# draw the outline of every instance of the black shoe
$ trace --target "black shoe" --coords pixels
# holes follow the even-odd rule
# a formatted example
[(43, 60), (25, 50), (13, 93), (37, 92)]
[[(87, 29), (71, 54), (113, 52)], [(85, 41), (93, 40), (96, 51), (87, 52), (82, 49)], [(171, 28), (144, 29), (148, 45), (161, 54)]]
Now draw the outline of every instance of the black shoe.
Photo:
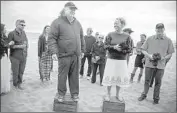
[(154, 106), (155, 104), (159, 104), (158, 100), (154, 100), (153, 102)]
[(138, 98), (139, 101), (143, 101), (146, 97), (144, 96), (142, 96)]
[(24, 88), (20, 85), (18, 85), (18, 87), (20, 90), (24, 90)]
[(136, 74), (131, 74), (130, 83), (133, 83), (133, 79), (135, 75)]
[(130, 82), (131, 83), (133, 83), (133, 79), (131, 77)]

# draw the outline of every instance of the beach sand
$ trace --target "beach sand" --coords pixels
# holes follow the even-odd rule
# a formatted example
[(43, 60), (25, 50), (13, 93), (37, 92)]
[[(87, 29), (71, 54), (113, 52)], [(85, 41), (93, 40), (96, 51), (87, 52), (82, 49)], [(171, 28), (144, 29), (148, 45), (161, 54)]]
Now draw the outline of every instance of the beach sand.
[[(24, 75), (24, 81), (23, 85), (25, 88), (25, 90), (15, 90), (11, 84), (11, 91), (7, 94), (1, 97), (1, 111), (4, 112), (53, 112), (53, 103), (55, 95), (57, 91), (57, 83), (58, 63), (54, 60), (54, 70), (51, 75), (51, 80), (43, 83), (40, 81), (39, 77), (37, 51), (37, 39), (30, 36), (28, 36), (30, 45), (29, 49), (29, 53), (26, 67)], [(154, 87), (150, 89), (147, 97), (144, 101), (140, 102), (137, 100), (143, 90), (144, 82), (144, 74), (140, 83), (136, 83), (139, 72), (138, 70), (134, 79), (134, 83), (130, 87), (125, 89), (121, 89), (121, 93), (120, 95), (124, 98), (125, 102), (125, 111), (128, 112), (176, 112), (176, 52), (167, 65), (163, 78), (162, 83), (160, 94), (160, 99), (159, 104), (155, 105), (152, 104), (153, 100), (153, 93)], [(102, 108), (103, 101), (103, 97), (106, 92), (106, 87), (99, 85), (99, 74), (97, 77), (97, 81), (94, 85), (88, 80), (84, 77), (85, 78), (80, 79), (80, 90), (79, 95), (80, 99), (78, 103), (78, 112), (101, 112)], [(129, 69), (129, 74), (132, 70), (134, 63), (135, 55), (133, 55), (130, 60)], [(112, 89), (112, 95), (115, 96), (115, 86)], [(85, 72), (87, 68), (87, 63), (86, 61)], [(68, 92), (69, 94), (69, 87)]]

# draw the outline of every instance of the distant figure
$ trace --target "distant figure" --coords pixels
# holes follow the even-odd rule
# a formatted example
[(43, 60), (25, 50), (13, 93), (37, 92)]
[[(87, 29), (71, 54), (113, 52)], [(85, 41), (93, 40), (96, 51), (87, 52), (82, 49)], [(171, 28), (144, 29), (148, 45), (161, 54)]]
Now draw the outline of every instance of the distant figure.
[[(99, 32), (97, 32), (96, 31), (95, 36), (96, 42), (98, 40)], [(96, 75), (100, 74), (99, 69), (96, 74)]]
[[(133, 54), (133, 50), (134, 46), (133, 39), (131, 37), (131, 53), (129, 53), (129, 55), (127, 57), (127, 65), (129, 62), (130, 56), (134, 55)], [(129, 35), (131, 35), (131, 33), (135, 32), (131, 30), (133, 29), (129, 28), (126, 28), (123, 30), (125, 34), (126, 33)]]
[(50, 26), (46, 25), (43, 30), (43, 33), (39, 36), (38, 45), (38, 51), (39, 67), (39, 72), (41, 81), (43, 82), (44, 79), (48, 80), (46, 81), (50, 80), (50, 75), (52, 68), (53, 63), (52, 56), (48, 49), (48, 42), (47, 44), (49, 29), (50, 31)]
[(145, 58), (143, 52), (142, 54), (140, 47), (141, 49), (141, 47), (144, 43), (146, 39), (146, 35), (145, 34), (141, 34), (140, 37), (140, 41), (137, 43), (136, 48), (137, 55), (136, 55), (134, 67), (133, 72), (132, 71), (130, 81), (132, 84), (133, 80), (133, 79), (138, 68), (139, 66), (140, 70), (139, 77), (138, 78), (138, 82), (140, 82), (143, 72), (143, 70), (144, 66), (143, 66), (145, 62)]
[[(174, 48), (173, 45), (172, 40), (165, 35), (164, 34), (165, 28), (163, 23), (158, 23), (156, 26), (156, 35), (150, 36), (141, 47), (142, 49), (143, 54), (146, 56), (145, 67), (145, 80), (144, 89), (141, 95), (138, 99), (140, 101), (144, 100), (147, 96), (147, 94), (149, 90), (150, 83), (153, 75), (155, 76), (155, 85), (153, 97), (153, 104), (158, 104), (160, 99), (159, 94), (160, 96), (160, 89), (162, 81), (162, 78), (164, 74), (166, 60), (170, 58), (174, 52)], [(154, 63), (152, 62), (154, 59), (153, 55), (157, 53), (160, 54), (161, 59), (157, 61), (157, 65), (153, 65)]]
[(92, 28), (88, 28), (87, 31), (87, 35), (83, 38), (85, 38), (86, 50), (84, 54), (84, 56), (81, 61), (81, 65), (80, 74), (82, 79), (84, 72), (84, 66), (86, 58), (87, 58), (88, 64), (87, 76), (87, 80), (90, 80), (90, 76), (92, 71), (92, 65), (91, 60), (92, 56), (91, 51), (92, 46), (96, 41), (95, 37), (93, 36), (92, 35), (92, 31), (93, 33)]
[(10, 46), (14, 44), (14, 43), (12, 40), (9, 44), (8, 41), (8, 39), (6, 35), (5, 36), (6, 32), (6, 28), (4, 24), (1, 24), (1, 30), (0, 45), (0, 66), (1, 82), (1, 97), (4, 94), (8, 93), (10, 90), (10, 82), (11, 72), (10, 65), (10, 61), (8, 57), (8, 49)]
[(16, 26), (15, 30), (11, 31), (8, 36), (9, 43), (10, 41), (14, 41), (15, 43), (14, 45), (10, 47), (10, 55), (11, 65), (13, 76), (13, 85), (16, 87), (14, 88), (18, 88), (22, 90), (25, 88), (23, 86), (22, 88), (23, 74), (25, 70), (27, 57), (28, 44), (28, 40), (26, 36), (26, 34), (24, 30), (25, 25), (25, 21), (20, 19), (19, 18), (16, 22)]
[(92, 59), (93, 67), (93, 71), (91, 81), (91, 83), (95, 83), (96, 81), (97, 68), (99, 67), (100, 77), (100, 86), (102, 86), (102, 81), (104, 73), (106, 58), (106, 49), (104, 48), (104, 44), (103, 42), (104, 36), (100, 35), (97, 37), (97, 42), (94, 43), (92, 47), (91, 54), (92, 52)]
[(96, 32), (95, 35), (96, 42), (97, 41), (99, 34), (99, 32)]
[(108, 34), (105, 41), (105, 47), (107, 50), (107, 58), (104, 75), (103, 78), (103, 83), (102, 81), (103, 86), (107, 86), (107, 94), (105, 98), (105, 100), (109, 101), (110, 100), (111, 92), (111, 87), (114, 85), (116, 85), (116, 96), (117, 100), (122, 101), (119, 96), (119, 92), (121, 87), (128, 87), (129, 85), (128, 64), (127, 66), (127, 56), (131, 51), (131, 42), (130, 35), (127, 34), (122, 31), (122, 29), (125, 25), (126, 24), (124, 19), (122, 18), (116, 18), (114, 25), (115, 31)]
[(68, 79), (69, 85), (71, 96), (71, 97), (74, 101), (78, 101), (79, 97), (79, 70), (81, 57), (83, 57), (83, 54), (85, 50), (85, 42), (83, 36), (83, 30), (81, 25), (78, 20), (74, 17), (77, 7), (71, 2), (67, 2), (64, 7), (65, 8), (61, 11), (61, 15), (51, 23), (51, 28), (48, 39), (48, 45), (49, 49), (52, 53), (52, 56), (54, 60), (58, 60), (58, 101), (62, 103), (67, 90), (66, 83), (67, 77)]

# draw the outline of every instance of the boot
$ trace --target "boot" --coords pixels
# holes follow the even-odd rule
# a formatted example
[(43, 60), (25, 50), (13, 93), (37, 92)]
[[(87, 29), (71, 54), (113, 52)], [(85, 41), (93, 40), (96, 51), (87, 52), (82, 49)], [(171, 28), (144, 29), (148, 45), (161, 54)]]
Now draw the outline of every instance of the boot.
[(138, 81), (139, 84), (142, 76), (142, 75), (143, 74), (139, 74)]
[(131, 74), (130, 83), (133, 83), (133, 79), (135, 75), (136, 74)]

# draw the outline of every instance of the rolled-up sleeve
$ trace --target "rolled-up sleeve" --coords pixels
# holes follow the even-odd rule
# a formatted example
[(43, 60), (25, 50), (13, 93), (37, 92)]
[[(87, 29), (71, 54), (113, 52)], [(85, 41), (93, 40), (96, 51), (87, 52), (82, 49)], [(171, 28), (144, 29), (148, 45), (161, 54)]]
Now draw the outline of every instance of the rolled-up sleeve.
[(57, 54), (58, 52), (58, 45), (57, 40), (59, 36), (59, 26), (57, 22), (57, 19), (53, 21), (50, 27), (50, 30), (48, 38), (48, 47), (49, 51), (53, 54)]
[(168, 47), (167, 54), (171, 54), (175, 52), (174, 49), (174, 47), (171, 39), (169, 39)]

